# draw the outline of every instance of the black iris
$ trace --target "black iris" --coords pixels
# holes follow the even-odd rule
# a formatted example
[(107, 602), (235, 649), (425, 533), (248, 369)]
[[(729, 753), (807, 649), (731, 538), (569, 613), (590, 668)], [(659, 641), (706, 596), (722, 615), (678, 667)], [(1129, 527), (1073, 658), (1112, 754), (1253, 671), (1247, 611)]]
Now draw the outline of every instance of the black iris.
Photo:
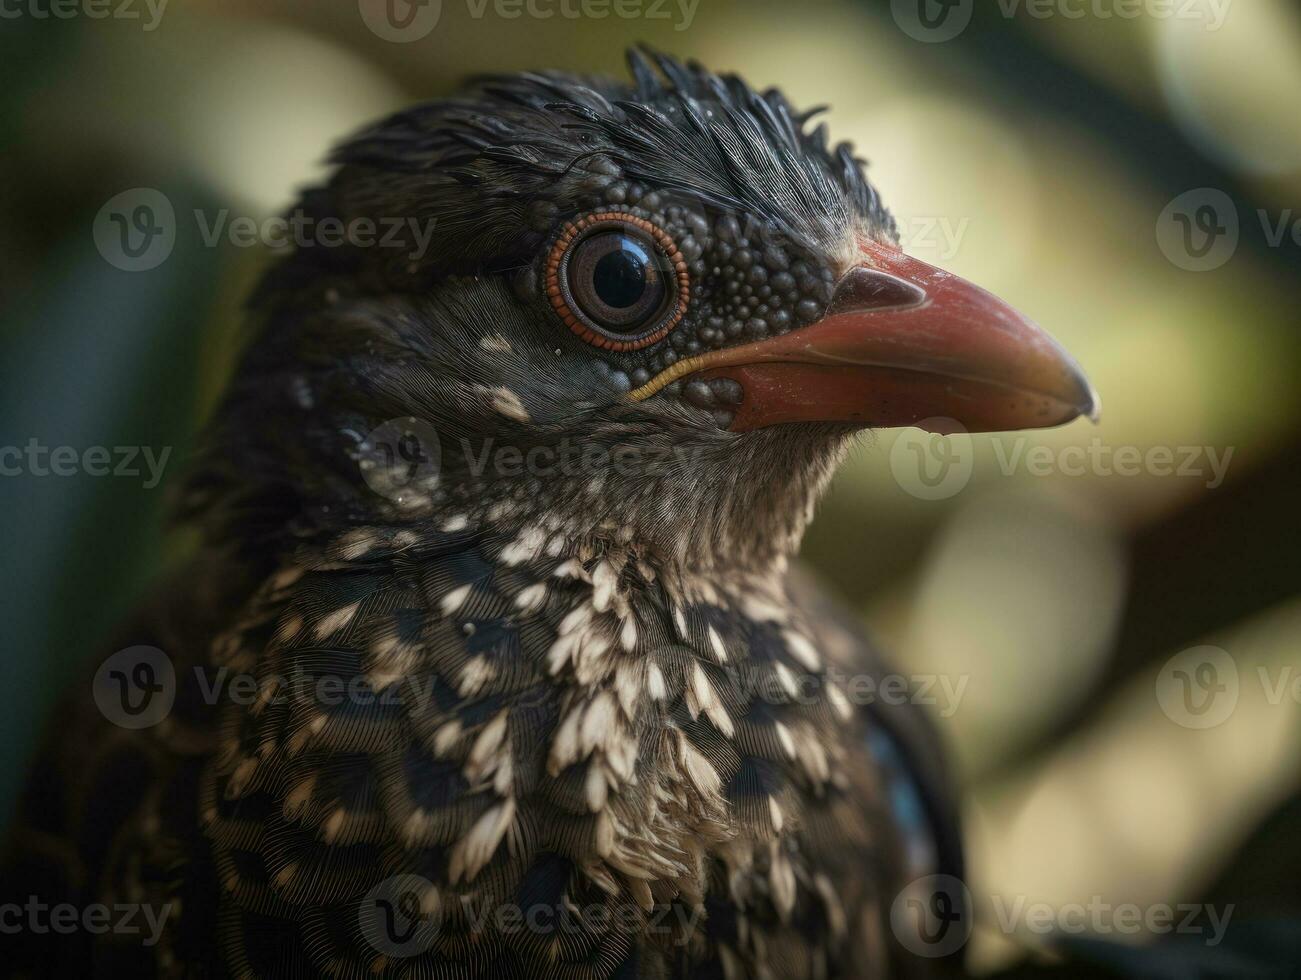
[(646, 288), (648, 258), (643, 250), (637, 243), (625, 238), (618, 249), (609, 252), (599, 259), (595, 266), (593, 276), (593, 286), (598, 298), (611, 307), (620, 309), (630, 307), (641, 298)]
[(600, 330), (619, 336), (635, 335), (653, 329), (670, 310), (675, 295), (668, 290), (675, 274), (652, 240), (636, 229), (599, 229), (578, 241), (565, 260), (564, 278), (574, 309)]

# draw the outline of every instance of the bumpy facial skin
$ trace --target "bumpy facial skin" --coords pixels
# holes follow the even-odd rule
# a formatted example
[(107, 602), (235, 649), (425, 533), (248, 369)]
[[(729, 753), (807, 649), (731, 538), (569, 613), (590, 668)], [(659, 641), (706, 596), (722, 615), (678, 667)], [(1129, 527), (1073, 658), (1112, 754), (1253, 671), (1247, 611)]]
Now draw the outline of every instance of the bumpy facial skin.
[[(615, 180), (601, 195), (607, 207), (596, 213), (605, 216), (622, 215), (662, 232), (681, 259), (688, 300), (664, 336), (665, 341), (618, 352), (627, 356), (601, 356), (612, 381), (623, 390), (640, 389), (682, 359), (734, 345), (776, 336), (820, 318), (829, 302), (837, 270), (825, 256), (784, 237), (769, 224), (750, 220), (743, 225), (734, 214), (706, 206), (666, 202), (666, 195), (635, 181)], [(685, 397), (690, 404), (711, 411), (718, 427), (727, 428), (740, 395), (739, 386), (725, 378), (713, 381), (673, 382), (666, 387), (666, 396)], [(523, 299), (535, 298), (537, 284), (549, 282), (531, 269), (517, 292)]]

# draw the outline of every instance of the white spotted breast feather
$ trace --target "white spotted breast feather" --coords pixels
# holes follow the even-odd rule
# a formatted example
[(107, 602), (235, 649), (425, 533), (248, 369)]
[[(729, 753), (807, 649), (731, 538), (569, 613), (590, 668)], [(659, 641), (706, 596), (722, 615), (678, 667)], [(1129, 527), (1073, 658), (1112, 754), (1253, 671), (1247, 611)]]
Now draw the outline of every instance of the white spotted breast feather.
[[(588, 554), (536, 526), (490, 535), (464, 519), (431, 540), (381, 528), (354, 531), (269, 578), (236, 628), (213, 645), (217, 673), (251, 673), (250, 696), (225, 701), (219, 750), (205, 772), (199, 809), (222, 890), (219, 938), (234, 973), (372, 973), (393, 964), (362, 929), (364, 899), (397, 875), (417, 876), (420, 908), (438, 927), (402, 967), (429, 976), (688, 976), (711, 968), (720, 976), (856, 977), (890, 957), (880, 926), (891, 897), (880, 890), (905, 868), (888, 782), (871, 755), (873, 719), (845, 696), (811, 627), (780, 584), (761, 581), (720, 584), (667, 576), (633, 552)], [(523, 929), (502, 910), (602, 909), (597, 921)]]

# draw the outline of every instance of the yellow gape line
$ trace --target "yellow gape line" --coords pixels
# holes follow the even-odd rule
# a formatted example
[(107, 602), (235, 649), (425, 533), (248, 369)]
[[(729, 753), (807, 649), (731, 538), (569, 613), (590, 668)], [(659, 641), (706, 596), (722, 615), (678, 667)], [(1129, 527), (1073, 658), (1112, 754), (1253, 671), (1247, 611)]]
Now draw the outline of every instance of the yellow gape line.
[(644, 401), (683, 376), (711, 367), (720, 367), (735, 364), (740, 360), (735, 350), (721, 350), (697, 355), (680, 360), (657, 375), (645, 384), (629, 393), (628, 398), (637, 402)]

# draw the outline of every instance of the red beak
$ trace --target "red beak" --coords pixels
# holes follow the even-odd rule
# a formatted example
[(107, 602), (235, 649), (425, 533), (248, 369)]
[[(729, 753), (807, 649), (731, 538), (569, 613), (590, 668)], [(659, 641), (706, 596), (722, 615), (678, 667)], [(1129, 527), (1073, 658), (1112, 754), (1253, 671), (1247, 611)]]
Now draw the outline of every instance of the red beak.
[(678, 377), (694, 373), (703, 378), (726, 377), (739, 381), (745, 393), (730, 429), (742, 432), (785, 422), (848, 422), (877, 428), (921, 424), (936, 430), (1000, 431), (1061, 425), (1083, 414), (1096, 422), (1101, 404), (1077, 363), (1045, 331), (981, 288), (883, 244), (861, 242), (861, 263), (843, 275), (824, 319), (780, 336), (687, 359), (631, 395), (639, 401)]

